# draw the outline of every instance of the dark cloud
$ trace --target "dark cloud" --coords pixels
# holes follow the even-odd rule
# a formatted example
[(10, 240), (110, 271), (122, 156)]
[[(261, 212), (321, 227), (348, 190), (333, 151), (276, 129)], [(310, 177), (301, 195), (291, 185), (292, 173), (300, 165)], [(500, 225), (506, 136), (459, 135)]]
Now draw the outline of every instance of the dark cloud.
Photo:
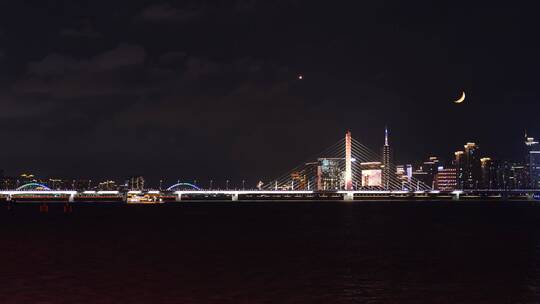
[(162, 3), (164, 4), (153, 5), (146, 8), (137, 16), (137, 19), (150, 22), (154, 22), (158, 23), (165, 22), (177, 22), (188, 21), (198, 17), (202, 14), (202, 10), (190, 9), (179, 9), (175, 8), (168, 3)]
[(65, 37), (84, 38), (102, 38), (103, 36), (102, 34), (98, 32), (93, 28), (91, 26), (87, 25), (79, 29), (69, 28), (63, 29), (60, 31), (60, 35)]
[(168, 52), (161, 55), (160, 56), (158, 62), (162, 65), (168, 66), (172, 65), (176, 65), (185, 61), (187, 54), (184, 52)]
[(67, 73), (72, 73), (81, 69), (87, 64), (68, 56), (56, 53), (53, 53), (48, 55), (40, 61), (34, 62), (30, 62), (28, 65), (28, 70), (29, 74), (37, 76), (48, 76), (63, 75)]
[(90, 69), (101, 70), (108, 70), (128, 66), (138, 65), (143, 63), (146, 57), (146, 52), (144, 48), (140, 46), (136, 45), (121, 44), (121, 45), (114, 49), (105, 52), (96, 56), (88, 63)]
[(127, 66), (139, 65), (144, 63), (146, 56), (146, 52), (143, 47), (136, 45), (121, 44), (117, 47), (94, 56), (88, 59), (76, 59), (67, 55), (53, 53), (48, 55), (40, 61), (28, 63), (28, 73), (40, 76), (47, 76), (63, 74), (68, 74), (73, 72), (82, 71), (94, 72), (111, 70)]
[[(14, 84), (15, 91), (21, 94), (40, 94), (56, 98), (71, 98), (130, 93), (130, 95), (140, 93), (137, 84), (139, 82), (138, 73), (133, 74), (133, 71), (141, 68), (145, 61), (146, 52), (142, 46), (122, 44), (115, 48), (101, 53), (87, 59), (76, 59), (67, 55), (53, 53), (48, 55), (40, 61), (28, 63), (28, 77), (20, 80)], [(131, 89), (131, 85), (136, 86)]]
[(15, 121), (35, 118), (37, 116), (45, 114), (51, 111), (55, 106), (46, 102), (38, 103), (38, 104), (19, 99), (12, 95), (4, 93), (5, 94), (0, 95), (0, 103), (2, 107), (2, 111), (0, 111), (0, 118), (5, 122), (11, 123)]

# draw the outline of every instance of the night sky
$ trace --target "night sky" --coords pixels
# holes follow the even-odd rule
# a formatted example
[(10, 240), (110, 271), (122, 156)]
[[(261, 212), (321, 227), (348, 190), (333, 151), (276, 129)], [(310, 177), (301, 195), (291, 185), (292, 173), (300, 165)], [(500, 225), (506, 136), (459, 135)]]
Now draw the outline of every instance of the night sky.
[[(170, 180), (231, 181), (246, 179), (250, 185), (279, 175), (341, 139), (348, 128), (355, 138), (378, 152), (383, 142), (383, 128), (389, 125), (396, 162), (415, 163), (433, 154), (448, 159), (467, 141), (477, 141), (484, 155), (505, 159), (521, 159), (523, 130), (540, 137), (536, 114), (540, 110), (538, 80), (540, 49), (538, 34), (537, 7), (461, 1), (441, 5), (440, 1), (238, 1), (19, 1), (0, 1), (0, 116), (2, 145), (0, 166), (11, 176), (30, 171), (41, 177), (122, 178), (141, 174), (154, 183), (161, 177)], [(451, 103), (465, 90), (468, 99), (461, 105)]]

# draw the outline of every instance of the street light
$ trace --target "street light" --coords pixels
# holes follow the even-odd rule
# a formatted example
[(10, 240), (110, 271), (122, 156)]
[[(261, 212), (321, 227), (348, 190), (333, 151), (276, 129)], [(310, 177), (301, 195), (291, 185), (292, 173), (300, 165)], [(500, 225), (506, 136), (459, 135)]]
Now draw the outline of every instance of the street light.
[(245, 190), (245, 180), (242, 180), (242, 190)]
[(213, 188), (213, 180), (210, 180), (210, 187), (209, 187), (211, 191)]
[(229, 180), (226, 180), (226, 190), (229, 190)]

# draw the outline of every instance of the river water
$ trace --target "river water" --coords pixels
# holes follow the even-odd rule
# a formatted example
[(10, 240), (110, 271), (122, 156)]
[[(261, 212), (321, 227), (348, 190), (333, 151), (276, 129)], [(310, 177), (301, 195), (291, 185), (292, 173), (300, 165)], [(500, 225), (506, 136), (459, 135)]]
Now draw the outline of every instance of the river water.
[(533, 203), (441, 203), (433, 202), (411, 203), (400, 202), (354, 203), (339, 202), (285, 203), (220, 203), (210, 202), (152, 206), (75, 205), (72, 214), (64, 214), (61, 206), (51, 206), (48, 213), (40, 213), (37, 205), (16, 206), (10, 212), (3, 205), (0, 210), (0, 303), (540, 303), (540, 206)]

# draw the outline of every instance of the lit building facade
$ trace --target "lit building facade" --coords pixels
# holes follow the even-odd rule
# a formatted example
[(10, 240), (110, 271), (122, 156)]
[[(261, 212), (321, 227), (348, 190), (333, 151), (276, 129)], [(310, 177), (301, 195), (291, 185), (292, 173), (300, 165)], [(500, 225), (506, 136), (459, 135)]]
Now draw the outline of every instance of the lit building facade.
[(481, 170), (481, 188), (486, 189), (496, 189), (499, 187), (498, 183), (498, 179), (497, 166), (494, 160), (488, 157), (480, 158)]
[(439, 166), (434, 178), (434, 189), (442, 191), (452, 191), (457, 189), (457, 168), (446, 168)]
[(141, 191), (145, 189), (145, 179), (141, 176), (134, 176), (136, 177), (131, 177), (129, 181), (129, 186), (130, 190), (136, 190)]
[(528, 171), (528, 188), (535, 189), (540, 189), (540, 149), (539, 142), (532, 138), (525, 135), (526, 157), (526, 164)]
[(361, 163), (360, 162), (362, 181), (362, 187), (371, 188), (375, 187), (379, 188), (383, 187), (382, 174), (383, 170), (382, 169), (383, 167), (381, 162), (365, 162)]
[(433, 189), (434, 187), (434, 179), (436, 172), (437, 174), (437, 169), (440, 163), (439, 159), (434, 156), (430, 156), (427, 160), (423, 162), (413, 171), (412, 176), (414, 178), (418, 181), (423, 183), (427, 186)]
[(401, 189), (404, 190), (410, 190), (412, 189), (411, 184), (413, 172), (413, 168), (411, 164), (406, 164), (408, 165), (397, 165), (396, 168), (396, 175), (397, 179), (401, 184)]
[(317, 175), (317, 190), (322, 191), (336, 190), (340, 190), (342, 187), (344, 179), (344, 171), (341, 165), (344, 159), (336, 158), (318, 158)]
[(291, 174), (291, 181), (290, 190), (307, 190), (308, 180), (305, 170), (302, 170), (298, 171), (293, 171)]
[(457, 151), (453, 154), (455, 155), (454, 162), (454, 166), (456, 169), (457, 189), (463, 189), (464, 174), (465, 168), (465, 162), (464, 151)]
[(520, 163), (504, 162), (499, 164), (497, 173), (498, 187), (502, 189), (509, 189), (507, 190), (516, 189), (523, 189), (529, 186), (528, 178), (529, 174), (527, 166)]
[(468, 142), (464, 147), (464, 159), (461, 186), (462, 184), (463, 189), (475, 189), (479, 188), (481, 180), (481, 167), (479, 153), (479, 146), (474, 143)]

